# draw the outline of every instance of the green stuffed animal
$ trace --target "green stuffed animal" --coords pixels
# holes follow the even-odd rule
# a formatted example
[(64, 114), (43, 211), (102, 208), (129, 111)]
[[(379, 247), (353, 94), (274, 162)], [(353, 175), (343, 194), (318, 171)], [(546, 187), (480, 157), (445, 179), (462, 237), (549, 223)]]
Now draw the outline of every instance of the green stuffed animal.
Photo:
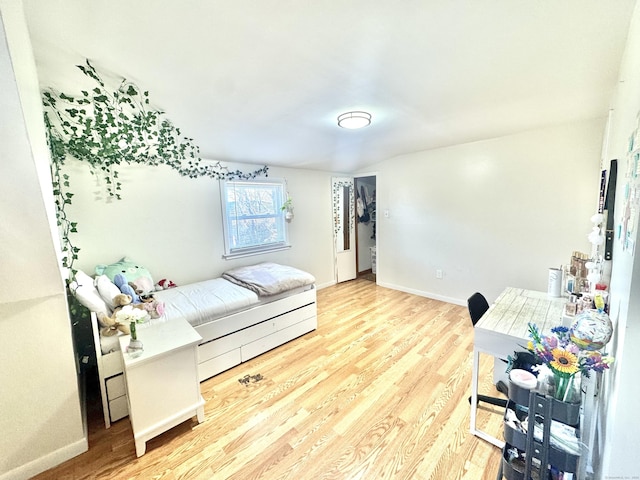
[(154, 283), (150, 273), (145, 267), (141, 266), (128, 257), (124, 257), (119, 261), (109, 265), (101, 264), (95, 267), (95, 273), (98, 275), (105, 275), (113, 282), (116, 275), (120, 274), (124, 276), (128, 284), (135, 285), (134, 290), (138, 292), (149, 292), (154, 290)]

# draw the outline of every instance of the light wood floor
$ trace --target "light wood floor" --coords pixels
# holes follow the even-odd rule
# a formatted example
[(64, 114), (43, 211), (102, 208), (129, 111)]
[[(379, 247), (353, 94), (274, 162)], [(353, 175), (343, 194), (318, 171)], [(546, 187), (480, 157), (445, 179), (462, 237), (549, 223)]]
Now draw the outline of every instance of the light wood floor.
[[(130, 478), (151, 479), (463, 479), (468, 480), (495, 479), (501, 457), (500, 450), (468, 433), (473, 332), (466, 308), (383, 288), (362, 278), (318, 291), (318, 330), (200, 384), (205, 402), (205, 422), (188, 421), (148, 442), (146, 455), (136, 459), (129, 418), (119, 421), (105, 431), (99, 401), (89, 411), (89, 451), (35, 478), (39, 479)], [(500, 437), (502, 428), (501, 412), (487, 408), (479, 410), (479, 423), (484, 430)], [(491, 358), (482, 359), (482, 391), (496, 395), (491, 379)], [(264, 379), (243, 384), (238, 379), (259, 373)]]

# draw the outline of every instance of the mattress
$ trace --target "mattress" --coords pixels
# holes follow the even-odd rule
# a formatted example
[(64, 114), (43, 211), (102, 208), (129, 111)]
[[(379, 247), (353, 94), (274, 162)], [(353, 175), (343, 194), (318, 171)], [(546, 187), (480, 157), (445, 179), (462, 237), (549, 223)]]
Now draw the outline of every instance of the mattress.
[(257, 294), (247, 289), (234, 284), (222, 278), (213, 279), (159, 291), (154, 293), (155, 300), (165, 303), (165, 318), (169, 320), (176, 318), (184, 318), (194, 327), (237, 311), (245, 309), (258, 304), (260, 300)]

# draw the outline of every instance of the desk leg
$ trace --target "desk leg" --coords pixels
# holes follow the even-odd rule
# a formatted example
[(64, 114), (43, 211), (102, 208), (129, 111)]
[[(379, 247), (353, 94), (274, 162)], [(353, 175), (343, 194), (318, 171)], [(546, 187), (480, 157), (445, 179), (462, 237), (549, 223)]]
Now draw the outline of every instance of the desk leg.
[(470, 423), (470, 432), (474, 435), (493, 444), (499, 448), (503, 448), (505, 444), (504, 442), (484, 432), (477, 429), (476, 420), (477, 422), (477, 409), (478, 403), (477, 399), (478, 391), (479, 363), (479, 358), (480, 352), (474, 347), (473, 360), (471, 404)]
[(470, 425), (470, 429), (471, 433), (475, 435), (477, 431), (476, 428), (477, 404), (478, 387), (479, 365), (479, 351), (474, 348), (473, 355), (472, 383), (471, 388), (471, 402)]

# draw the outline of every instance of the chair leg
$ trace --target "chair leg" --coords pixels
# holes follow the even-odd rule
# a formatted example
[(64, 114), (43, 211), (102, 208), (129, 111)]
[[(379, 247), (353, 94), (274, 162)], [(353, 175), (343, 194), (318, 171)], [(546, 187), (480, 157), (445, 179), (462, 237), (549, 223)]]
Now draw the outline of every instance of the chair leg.
[(508, 387), (504, 382), (500, 381), (496, 384), (496, 389), (500, 392), (506, 396), (508, 396)]
[[(477, 398), (480, 403), (480, 401), (494, 405), (502, 407), (506, 407), (508, 402), (506, 399), (498, 398), (478, 394)], [(507, 396), (508, 396), (508, 387), (504, 382), (500, 381), (496, 385), (496, 389), (500, 392)], [(471, 397), (469, 397), (469, 403), (471, 403)]]
[[(483, 395), (478, 395), (477, 398), (478, 402), (483, 402), (497, 406), (504, 407), (508, 406), (507, 405), (507, 401), (508, 400), (499, 398), (491, 397)], [(471, 405), (471, 399), (473, 398), (469, 397), (468, 400)]]
[(497, 406), (504, 407), (508, 406), (507, 405), (507, 401), (508, 400), (499, 398), (491, 397), (483, 395), (478, 395), (478, 401), (480, 401)]

